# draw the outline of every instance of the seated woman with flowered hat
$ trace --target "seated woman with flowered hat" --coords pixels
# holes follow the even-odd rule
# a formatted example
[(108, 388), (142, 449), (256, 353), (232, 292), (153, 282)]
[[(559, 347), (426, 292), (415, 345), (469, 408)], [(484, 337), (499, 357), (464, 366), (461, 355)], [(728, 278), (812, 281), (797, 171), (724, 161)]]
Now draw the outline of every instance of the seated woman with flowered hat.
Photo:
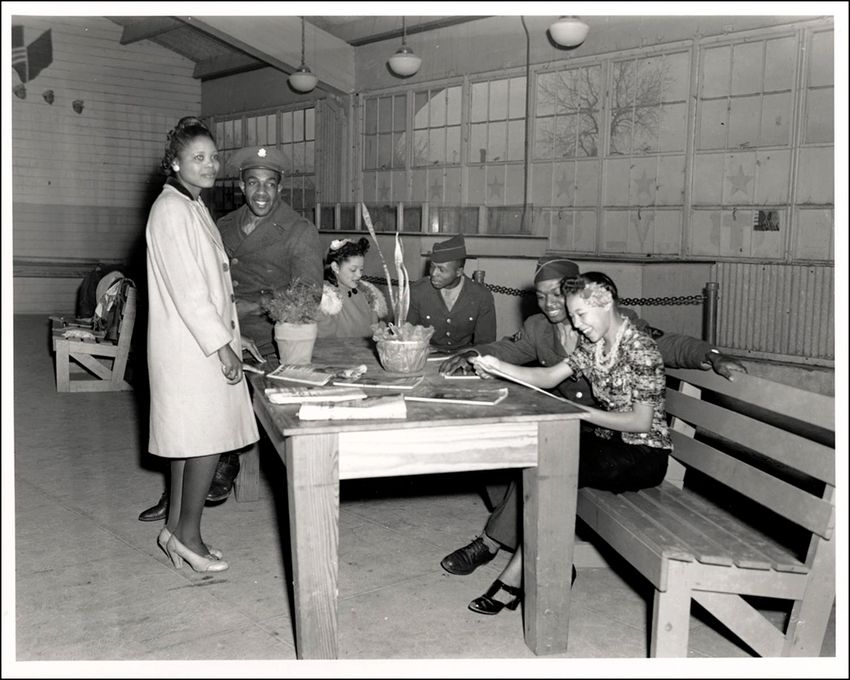
[(370, 247), (367, 238), (361, 238), (356, 242), (349, 239), (333, 240), (325, 259), (325, 273), (318, 325), (318, 337), (372, 337), (371, 325), (388, 317), (388, 308), (383, 294), (376, 286), (362, 279), (366, 253)]

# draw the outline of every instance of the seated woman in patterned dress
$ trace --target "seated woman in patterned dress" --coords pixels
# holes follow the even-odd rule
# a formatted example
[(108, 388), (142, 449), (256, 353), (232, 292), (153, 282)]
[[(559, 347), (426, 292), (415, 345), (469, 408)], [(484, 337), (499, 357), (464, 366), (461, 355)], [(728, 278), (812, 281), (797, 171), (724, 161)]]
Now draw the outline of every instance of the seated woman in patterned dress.
[(370, 247), (367, 238), (361, 238), (356, 242), (349, 239), (333, 240), (325, 259), (325, 273), (318, 325), (318, 337), (372, 337), (371, 325), (387, 317), (388, 309), (383, 293), (374, 285), (362, 279), (366, 253)]
[[(477, 371), (484, 372), (491, 368), (541, 388), (552, 388), (573, 375), (582, 375), (588, 380), (599, 408), (585, 406), (589, 414), (581, 424), (578, 486), (608, 490), (617, 493), (656, 486), (663, 481), (672, 445), (665, 418), (665, 376), (663, 360), (655, 342), (648, 334), (637, 329), (619, 309), (617, 287), (607, 275), (597, 272), (589, 272), (563, 280), (562, 289), (572, 324), (582, 335), (575, 351), (561, 362), (545, 367), (526, 367), (513, 365), (490, 356), (472, 358)], [(519, 547), (503, 571), (487, 592), (470, 603), (469, 608), (481, 614), (496, 614), (503, 608), (515, 609), (521, 599), (522, 551)]]

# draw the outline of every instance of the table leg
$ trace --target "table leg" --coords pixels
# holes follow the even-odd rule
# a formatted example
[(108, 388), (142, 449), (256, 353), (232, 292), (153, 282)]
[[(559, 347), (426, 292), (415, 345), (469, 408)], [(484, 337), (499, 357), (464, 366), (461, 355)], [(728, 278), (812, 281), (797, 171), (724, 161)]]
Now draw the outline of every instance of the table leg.
[(338, 655), (338, 535), (339, 501), (338, 437), (334, 434), (289, 437), (285, 441), (285, 453), (294, 590), (296, 654), (299, 659), (335, 659)]
[(567, 649), (569, 626), (569, 615), (577, 492), (579, 441), (579, 419), (559, 421), (541, 421), (538, 426), (538, 464), (536, 468), (523, 469), (524, 511), (523, 523), (524, 539), (523, 555), (524, 585), (524, 628), (526, 644), (537, 655), (565, 653)]
[(239, 454), (240, 458), (240, 470), (234, 481), (235, 498), (239, 502), (244, 502), (257, 501), (259, 497), (259, 442), (250, 446), (243, 452)]

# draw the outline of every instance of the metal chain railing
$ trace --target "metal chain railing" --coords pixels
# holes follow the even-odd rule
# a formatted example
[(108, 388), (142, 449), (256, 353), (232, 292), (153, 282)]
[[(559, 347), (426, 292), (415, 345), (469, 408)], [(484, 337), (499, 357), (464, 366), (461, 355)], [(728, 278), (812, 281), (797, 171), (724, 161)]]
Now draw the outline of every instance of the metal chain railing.
[[(703, 294), (695, 295), (640, 298), (620, 298), (620, 303), (627, 306), (659, 306), (682, 305), (702, 305), (708, 298)], [(521, 289), (498, 285), (483, 283), (493, 293), (520, 297), (527, 295), (532, 295), (536, 292), (532, 289)], [(386, 279), (375, 276), (363, 276), (362, 278), (371, 283), (386, 285)], [(392, 285), (397, 285), (397, 281), (393, 278)]]

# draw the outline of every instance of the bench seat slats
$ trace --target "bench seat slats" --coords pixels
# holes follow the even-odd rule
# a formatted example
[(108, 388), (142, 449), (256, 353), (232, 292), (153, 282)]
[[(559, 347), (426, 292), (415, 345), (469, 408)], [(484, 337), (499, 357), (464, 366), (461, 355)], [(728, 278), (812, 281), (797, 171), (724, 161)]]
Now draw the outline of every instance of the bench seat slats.
[(695, 440), (680, 432), (670, 431), (674, 457), (690, 467), (698, 470), (799, 525), (825, 538), (831, 537), (832, 504), (712, 447), (707, 444)]
[[(743, 569), (770, 570), (805, 574), (809, 569), (786, 549), (765, 535), (742, 523), (726, 511), (695, 495), (665, 482), (661, 486), (636, 492), (618, 494), (592, 489), (581, 489), (579, 495), (579, 516), (607, 541), (611, 538), (581, 506), (602, 508), (616, 518), (617, 530), (633, 534), (637, 540), (642, 541), (659, 560), (672, 559), (722, 566), (736, 566)], [(647, 542), (645, 528), (653, 527), (652, 540)]]
[(777, 389), (777, 383), (748, 374), (745, 379), (730, 381), (711, 371), (688, 369), (668, 369), (666, 375), (684, 380), (695, 386), (722, 393), (776, 413), (808, 423), (833, 432), (835, 428), (835, 407), (834, 398), (814, 393), (785, 384), (781, 385), (781, 389)]
[[(619, 525), (626, 531), (635, 536), (640, 536), (641, 541), (647, 545), (654, 554), (660, 557), (688, 561), (694, 559), (687, 545), (681, 542), (675, 534), (661, 524), (654, 518), (638, 510), (628, 497), (632, 494), (614, 494), (610, 492), (585, 488), (580, 490), (580, 496), (584, 496), (589, 500), (591, 505), (601, 505), (617, 519)], [(591, 518), (581, 517), (593, 528), (595, 523)]]
[[(730, 561), (740, 568), (783, 571), (798, 573), (805, 573), (809, 568), (785, 547), (722, 508), (686, 489), (682, 489), (665, 482), (661, 486), (640, 492), (664, 506), (672, 506), (681, 517), (685, 518), (706, 535), (708, 539), (722, 544)], [(705, 563), (710, 563), (696, 554), (695, 560)]]
[(718, 435), (768, 457), (781, 464), (832, 485), (835, 483), (834, 450), (826, 446), (741, 414), (732, 413), (728, 410), (674, 390), (668, 390), (665, 398), (667, 412), (685, 421), (689, 424)]
[[(672, 490), (663, 495), (659, 487), (629, 494), (630, 500), (647, 515), (654, 516), (675, 534), (688, 549), (697, 561), (707, 564), (730, 566), (738, 563), (733, 552), (728, 549), (727, 534), (713, 526), (706, 527), (704, 520), (690, 508), (679, 500)], [(771, 564), (770, 559), (763, 559), (761, 565), (750, 568), (770, 568)]]

